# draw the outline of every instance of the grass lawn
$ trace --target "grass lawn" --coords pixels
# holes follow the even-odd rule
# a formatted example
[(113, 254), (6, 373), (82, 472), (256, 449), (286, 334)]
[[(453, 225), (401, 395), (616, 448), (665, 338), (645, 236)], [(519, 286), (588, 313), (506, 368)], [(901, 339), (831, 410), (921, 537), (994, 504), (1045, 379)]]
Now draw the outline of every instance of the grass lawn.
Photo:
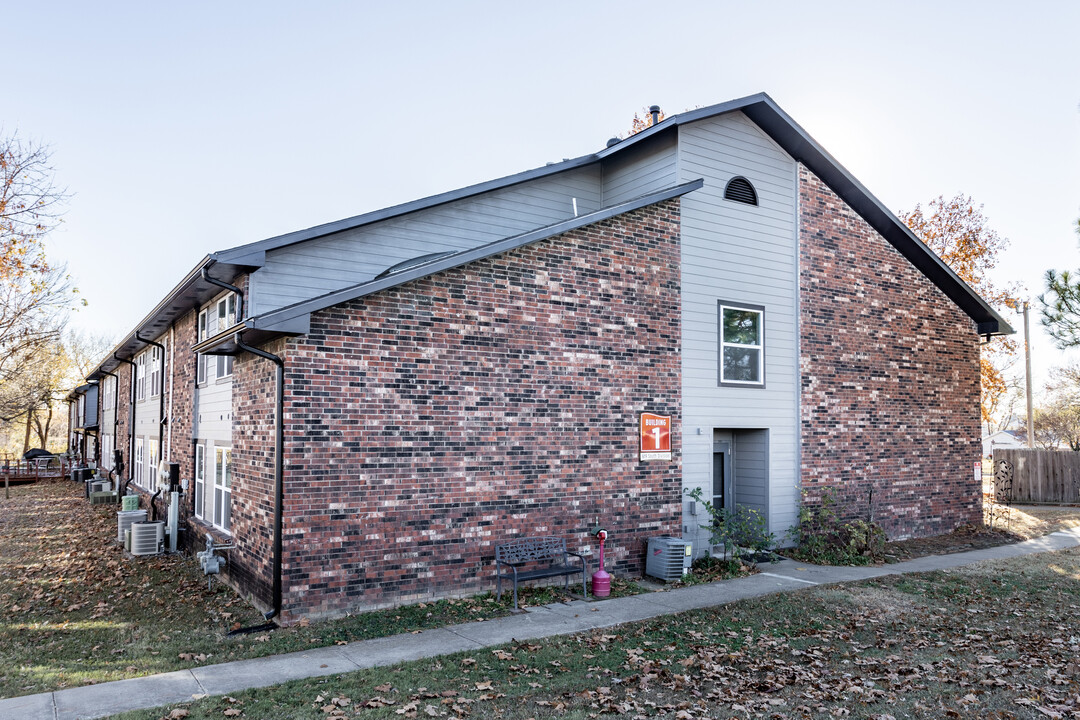
[(570, 720), (611, 716), (654, 718), (858, 718), (880, 720), (908, 718), (1068, 718), (1080, 716), (1080, 551), (1068, 551), (986, 563), (950, 571), (891, 577), (838, 587), (819, 587), (562, 638), (521, 643), (391, 667), (305, 681), (120, 716), (126, 720), (186, 717), (190, 720), (229, 717), (258, 718), (551, 718)]
[[(59, 480), (11, 488), (11, 499), (0, 498), (0, 697), (9, 697), (315, 647), (497, 617), (512, 612), (509, 592), (497, 603), (491, 593), (461, 600), (442, 600), (257, 634), (226, 637), (231, 629), (262, 624), (263, 616), (219, 581), (210, 590), (194, 558), (186, 555), (131, 558), (115, 543), (117, 506), (90, 506), (83, 496), (83, 485)], [(561, 589), (523, 588), (520, 598), (523, 607), (565, 600)], [(612, 598), (642, 591), (637, 584), (616, 578), (612, 587)]]

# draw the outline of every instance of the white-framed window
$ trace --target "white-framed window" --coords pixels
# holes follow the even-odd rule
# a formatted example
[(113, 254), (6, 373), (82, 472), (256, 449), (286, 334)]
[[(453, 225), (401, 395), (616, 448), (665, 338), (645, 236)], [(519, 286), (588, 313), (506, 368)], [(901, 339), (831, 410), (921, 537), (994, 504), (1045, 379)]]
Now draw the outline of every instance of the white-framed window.
[(113, 469), (114, 436), (106, 434), (101, 437), (100, 448), (101, 455), (99, 465), (104, 469)]
[[(208, 317), (206, 309), (199, 312), (197, 334), (199, 343), (208, 338)], [(197, 360), (197, 383), (205, 383), (207, 379), (207, 356), (199, 354)]]
[[(217, 333), (235, 325), (236, 320), (236, 296), (231, 293), (217, 302)], [(221, 378), (232, 374), (233, 362), (232, 356), (219, 356), (217, 358), (217, 377)]]
[(162, 390), (162, 359), (162, 349), (155, 346), (150, 349), (149, 368), (149, 374), (150, 396), (155, 397), (159, 396)]
[(194, 503), (195, 515), (200, 519), (204, 518), (206, 459), (206, 446), (200, 442), (195, 449)]
[(147, 363), (147, 353), (143, 352), (137, 356), (135, 360), (136, 386), (136, 400), (140, 402), (146, 400), (146, 385)]
[(158, 445), (153, 439), (147, 441), (148, 449), (149, 461), (147, 465), (147, 478), (144, 486), (149, 489), (155, 489), (158, 484)]
[(105, 376), (101, 383), (101, 395), (102, 411), (110, 411), (115, 409), (116, 391), (116, 378), (111, 376)]
[(214, 499), (213, 518), (213, 525), (227, 532), (231, 532), (231, 449), (226, 447), (215, 447)]
[(144, 480), (144, 458), (143, 454), (144, 450), (144, 440), (140, 437), (135, 437), (135, 447), (133, 471), (133, 478), (138, 486), (146, 487)]
[(719, 302), (719, 384), (738, 386), (764, 386), (764, 307), (751, 305), (738, 305)]

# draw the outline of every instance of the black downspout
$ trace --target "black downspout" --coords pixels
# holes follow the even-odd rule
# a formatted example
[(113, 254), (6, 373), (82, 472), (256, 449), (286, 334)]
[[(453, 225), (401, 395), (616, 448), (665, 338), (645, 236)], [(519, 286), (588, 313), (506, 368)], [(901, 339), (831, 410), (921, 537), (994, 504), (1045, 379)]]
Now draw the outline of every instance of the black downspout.
[(128, 475), (127, 482), (125, 482), (123, 490), (120, 494), (122, 497), (131, 481), (131, 473), (134, 467), (135, 422), (136, 402), (136, 393), (135, 393), (138, 369), (136, 363), (129, 359), (120, 358), (114, 351), (113, 357), (117, 360), (131, 365), (131, 381), (129, 391), (129, 434)]
[(284, 387), (284, 364), (281, 358), (266, 351), (244, 344), (242, 334), (238, 332), (234, 335), (237, 348), (276, 363), (276, 372), (275, 463), (274, 473), (275, 483), (275, 495), (273, 541), (273, 578), (272, 595), (273, 609), (264, 615), (267, 620), (280, 616), (282, 607), (282, 537), (284, 492), (283, 485), (283, 456), (284, 434), (283, 409)]
[[(160, 372), (161, 386), (159, 389), (159, 416), (158, 459), (160, 463), (164, 459), (163, 450), (164, 426), (166, 422), (166, 418), (164, 414), (165, 404), (164, 381), (165, 377), (166, 357), (166, 353), (164, 345), (154, 341), (144, 338), (136, 331), (135, 336), (136, 340), (157, 347), (161, 352), (161, 363)], [(152, 472), (156, 472), (156, 467)]]
[(220, 287), (224, 289), (233, 291), (237, 295), (236, 318), (238, 321), (244, 319), (243, 308), (243, 291), (238, 287), (211, 277), (208, 271), (208, 266), (204, 266), (201, 271), (201, 275), (204, 280), (213, 285)]
[[(114, 403), (114, 443), (118, 433), (119, 415), (118, 417), (119, 401), (119, 395), (118, 391), (119, 387), (119, 379), (117, 375), (107, 371), (101, 370), (102, 374), (113, 378), (115, 382)], [(119, 473), (116, 474), (119, 480)], [(115, 468), (109, 471), (111, 473)]]

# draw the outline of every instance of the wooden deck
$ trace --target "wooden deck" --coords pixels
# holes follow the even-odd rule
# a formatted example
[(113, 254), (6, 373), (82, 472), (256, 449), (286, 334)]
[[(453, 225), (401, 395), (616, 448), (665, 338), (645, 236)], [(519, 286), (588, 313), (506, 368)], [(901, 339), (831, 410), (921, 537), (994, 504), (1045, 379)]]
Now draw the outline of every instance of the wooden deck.
[(11, 486), (30, 484), (42, 479), (52, 479), (69, 478), (72, 466), (72, 462), (69, 458), (53, 457), (27, 461), (20, 459), (6, 459), (0, 460), (0, 484)]

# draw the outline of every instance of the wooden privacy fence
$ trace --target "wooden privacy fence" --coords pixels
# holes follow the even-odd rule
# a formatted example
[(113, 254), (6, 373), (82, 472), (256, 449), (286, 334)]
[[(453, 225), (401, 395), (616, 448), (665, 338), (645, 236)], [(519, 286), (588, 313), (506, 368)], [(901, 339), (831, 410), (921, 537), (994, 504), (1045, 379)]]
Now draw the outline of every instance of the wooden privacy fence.
[(1027, 449), (1007, 449), (995, 448), (993, 454), (995, 475), (1001, 471), (1001, 461), (1008, 462), (1012, 469), (1012, 502), (1073, 503), (1080, 502), (1080, 452), (1055, 450)]

